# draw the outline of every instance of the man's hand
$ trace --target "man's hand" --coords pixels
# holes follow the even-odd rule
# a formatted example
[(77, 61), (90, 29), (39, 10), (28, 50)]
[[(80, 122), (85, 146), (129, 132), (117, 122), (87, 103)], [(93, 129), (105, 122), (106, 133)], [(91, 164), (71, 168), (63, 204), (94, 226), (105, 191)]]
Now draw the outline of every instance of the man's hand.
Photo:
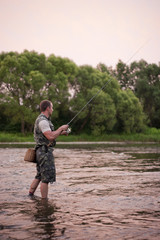
[(69, 125), (65, 124), (67, 125), (63, 125), (59, 128), (63, 131), (66, 131), (68, 129)]
[(68, 132), (67, 131), (63, 131), (62, 130), (61, 135), (65, 135), (68, 136)]

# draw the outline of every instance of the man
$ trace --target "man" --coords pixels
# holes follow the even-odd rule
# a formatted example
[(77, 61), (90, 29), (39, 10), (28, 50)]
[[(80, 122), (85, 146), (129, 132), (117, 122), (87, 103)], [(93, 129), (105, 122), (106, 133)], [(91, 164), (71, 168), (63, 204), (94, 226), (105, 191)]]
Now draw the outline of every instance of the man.
[(34, 138), (36, 142), (36, 155), (37, 169), (37, 173), (30, 187), (29, 191), (29, 195), (32, 196), (36, 190), (40, 182), (41, 182), (40, 190), (41, 192), (41, 197), (44, 198), (44, 199), (48, 197), (48, 183), (52, 183), (56, 181), (56, 173), (54, 160), (53, 151), (53, 147), (54, 147), (56, 143), (55, 139), (60, 135), (68, 135), (67, 130), (69, 126), (67, 125), (63, 125), (56, 130), (54, 130), (54, 127), (50, 120), (50, 116), (52, 115), (53, 110), (53, 106), (51, 102), (47, 100), (43, 100), (40, 104), (40, 109), (41, 113), (38, 117), (35, 122), (34, 131)]

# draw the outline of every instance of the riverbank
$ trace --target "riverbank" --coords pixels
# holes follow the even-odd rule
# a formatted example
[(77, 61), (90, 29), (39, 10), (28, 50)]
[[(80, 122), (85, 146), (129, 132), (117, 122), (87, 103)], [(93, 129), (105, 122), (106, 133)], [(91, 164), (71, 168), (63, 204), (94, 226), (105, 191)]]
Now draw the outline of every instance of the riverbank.
[[(157, 142), (132, 142), (128, 141), (124, 142), (99, 142), (89, 142), (85, 141), (83, 142), (57, 142), (56, 147), (54, 148), (63, 149), (86, 149), (90, 150), (97, 149), (106, 149), (111, 151), (114, 150), (121, 150), (127, 148), (125, 147), (138, 148), (136, 147), (140, 148), (141, 147), (146, 149), (147, 148), (153, 148), (157, 149), (155, 151), (160, 147), (160, 144)], [(35, 142), (0, 142), (0, 148), (34, 148), (35, 146)]]
[[(98, 136), (86, 135), (88, 134), (73, 135), (72, 133), (67, 136), (61, 136), (57, 139), (57, 143), (62, 142), (66, 143), (67, 142), (73, 142), (71, 143), (80, 142), (104, 142), (131, 142), (152, 142), (159, 143), (160, 141), (160, 129), (150, 128), (148, 128), (144, 133), (124, 134), (125, 133), (117, 134), (105, 134)], [(15, 143), (22, 143), (26, 142), (30, 143), (34, 143), (34, 139), (32, 133), (24, 135), (20, 133), (10, 133), (1, 131), (0, 134), (0, 142), (2, 143), (6, 143), (10, 142)]]

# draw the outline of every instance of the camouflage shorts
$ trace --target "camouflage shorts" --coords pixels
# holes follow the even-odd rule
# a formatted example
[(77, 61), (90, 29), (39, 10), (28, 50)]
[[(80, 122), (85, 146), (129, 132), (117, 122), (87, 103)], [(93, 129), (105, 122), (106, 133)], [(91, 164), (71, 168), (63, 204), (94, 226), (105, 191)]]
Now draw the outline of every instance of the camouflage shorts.
[(40, 179), (43, 183), (52, 183), (56, 181), (56, 173), (54, 159), (53, 152), (53, 148), (48, 148), (44, 146), (42, 146), (38, 148), (36, 152), (37, 171), (37, 173), (35, 177), (36, 179)]

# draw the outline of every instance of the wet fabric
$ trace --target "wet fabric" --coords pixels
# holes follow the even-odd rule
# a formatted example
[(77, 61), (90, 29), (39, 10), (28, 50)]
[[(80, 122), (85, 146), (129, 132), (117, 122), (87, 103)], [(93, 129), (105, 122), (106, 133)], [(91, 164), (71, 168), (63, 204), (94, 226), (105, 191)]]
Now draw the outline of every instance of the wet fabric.
[(49, 147), (48, 148), (45, 144), (44, 146), (39, 147), (36, 151), (37, 170), (37, 173), (35, 177), (35, 178), (40, 180), (44, 183), (52, 183), (56, 181), (56, 172), (54, 159), (53, 152), (53, 148)]

